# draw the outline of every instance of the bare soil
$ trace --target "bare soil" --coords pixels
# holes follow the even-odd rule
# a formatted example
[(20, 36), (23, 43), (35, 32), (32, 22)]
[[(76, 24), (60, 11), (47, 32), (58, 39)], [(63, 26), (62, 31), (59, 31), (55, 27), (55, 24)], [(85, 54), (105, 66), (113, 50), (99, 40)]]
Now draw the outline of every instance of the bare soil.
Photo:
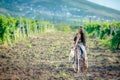
[(75, 33), (71, 32), (48, 32), (46, 33), (42, 33), (38, 36), (33, 38), (30, 38), (24, 41), (22, 41), (16, 44), (17, 45), (8, 49), (5, 48), (5, 49), (0, 50), (0, 80), (120, 80), (120, 51), (112, 51), (108, 48), (106, 47), (102, 47), (98, 45), (99, 43), (96, 39), (88, 38), (87, 39), (87, 50), (88, 56), (89, 68), (88, 72), (76, 73), (73, 70), (71, 61), (70, 63), (68, 58), (70, 50), (73, 45), (73, 37)]

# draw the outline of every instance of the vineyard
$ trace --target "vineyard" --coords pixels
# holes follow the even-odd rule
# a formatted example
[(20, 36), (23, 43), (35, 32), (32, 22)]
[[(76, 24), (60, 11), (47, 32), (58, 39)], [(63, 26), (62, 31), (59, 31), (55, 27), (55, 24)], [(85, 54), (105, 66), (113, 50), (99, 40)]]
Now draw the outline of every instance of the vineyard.
[(26, 18), (16, 17), (16, 18), (9, 16), (0, 15), (0, 80), (119, 80), (120, 78), (120, 60), (119, 62), (120, 56), (120, 22), (115, 21), (111, 22), (95, 22), (87, 23), (87, 22), (83, 25), (86, 32), (87, 40), (87, 47), (89, 68), (88, 72), (82, 73), (74, 73), (73, 69), (72, 68), (72, 63), (71, 61), (70, 63), (68, 58), (71, 47), (73, 47), (73, 38), (76, 33), (76, 32), (79, 27), (78, 25), (60, 24), (54, 24), (47, 21), (35, 20), (30, 19)]
[(110, 47), (113, 49), (119, 49), (120, 47), (120, 22), (117, 22), (113, 21), (112, 23), (108, 22), (104, 22), (100, 23), (96, 22), (90, 24), (90, 23), (84, 25), (87, 32), (88, 32), (89, 36), (100, 39), (101, 40), (103, 40), (101, 44), (101, 45), (105, 46), (109, 46)]
[(35, 20), (24, 18), (25, 19), (19, 18), (14, 18), (9, 16), (7, 17), (3, 15), (0, 15), (0, 44), (6, 44), (4, 45), (12, 46), (14, 43), (24, 39), (28, 37), (32, 37), (42, 32), (44, 32), (49, 29), (50, 30), (54, 29), (54, 25), (46, 21), (46, 22)]
[[(17, 42), (25, 38), (30, 37), (37, 35), (42, 32), (54, 30), (63, 31), (74, 31), (79, 28), (79, 26), (75, 27), (76, 26), (72, 26), (65, 24), (59, 24), (55, 25), (51, 23), (46, 21), (47, 22), (43, 21), (35, 20), (25, 18), (23, 19), (19, 18), (7, 17), (3, 15), (0, 15), (0, 44), (5, 44), (11, 46), (16, 42)], [(112, 23), (106, 22), (101, 22), (97, 23), (99, 22), (86, 23), (85, 22), (84, 27), (87, 32), (88, 36), (95, 38), (97, 38), (101, 40), (101, 44), (99, 45), (108, 46), (113, 49), (119, 49), (120, 47), (120, 22), (117, 22), (113, 21)]]

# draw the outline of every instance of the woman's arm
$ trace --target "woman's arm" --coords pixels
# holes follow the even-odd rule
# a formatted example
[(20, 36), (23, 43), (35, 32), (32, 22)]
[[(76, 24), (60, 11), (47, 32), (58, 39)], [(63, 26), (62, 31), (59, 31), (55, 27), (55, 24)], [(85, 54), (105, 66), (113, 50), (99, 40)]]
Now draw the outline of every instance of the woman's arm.
[(77, 36), (77, 39), (75, 43), (74, 48), (75, 49), (81, 36), (80, 35), (79, 33)]

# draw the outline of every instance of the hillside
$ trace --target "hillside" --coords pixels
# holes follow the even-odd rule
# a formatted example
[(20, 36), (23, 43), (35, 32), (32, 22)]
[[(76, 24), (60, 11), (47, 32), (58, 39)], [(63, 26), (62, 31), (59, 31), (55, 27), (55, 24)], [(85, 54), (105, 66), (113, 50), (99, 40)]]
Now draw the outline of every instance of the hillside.
[(103, 20), (108, 20), (106, 19), (113, 20), (111, 19), (119, 20), (120, 18), (120, 11), (119, 11), (102, 6), (96, 4), (88, 1), (86, 0), (0, 0), (0, 13), (3, 14), (11, 14), (13, 16), (20, 16), (32, 18), (35, 19), (33, 18), (37, 19), (48, 20), (55, 23), (58, 22), (62, 22), (66, 21), (67, 22), (71, 22), (81, 18), (88, 18), (90, 16), (94, 16), (92, 17), (96, 19), (96, 21), (99, 17), (100, 18)]

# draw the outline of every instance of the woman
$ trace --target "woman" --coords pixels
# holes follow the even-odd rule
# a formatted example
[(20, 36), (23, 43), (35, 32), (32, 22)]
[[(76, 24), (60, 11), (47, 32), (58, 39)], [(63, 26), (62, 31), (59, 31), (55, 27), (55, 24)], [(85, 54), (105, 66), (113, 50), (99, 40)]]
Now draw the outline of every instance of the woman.
[[(75, 42), (73, 50), (74, 48), (74, 50), (78, 49), (81, 54), (79, 54), (79, 57), (80, 55), (83, 60), (83, 64), (82, 62), (83, 67), (82, 65), (82, 71), (87, 71), (88, 66), (87, 57), (86, 48), (85, 50), (86, 43), (85, 34), (83, 29), (81, 25), (79, 29), (78, 28), (78, 33), (75, 35), (74, 40)], [(74, 59), (74, 63), (73, 66), (75, 71), (77, 71), (78, 67), (77, 69), (78, 65), (78, 60)]]

